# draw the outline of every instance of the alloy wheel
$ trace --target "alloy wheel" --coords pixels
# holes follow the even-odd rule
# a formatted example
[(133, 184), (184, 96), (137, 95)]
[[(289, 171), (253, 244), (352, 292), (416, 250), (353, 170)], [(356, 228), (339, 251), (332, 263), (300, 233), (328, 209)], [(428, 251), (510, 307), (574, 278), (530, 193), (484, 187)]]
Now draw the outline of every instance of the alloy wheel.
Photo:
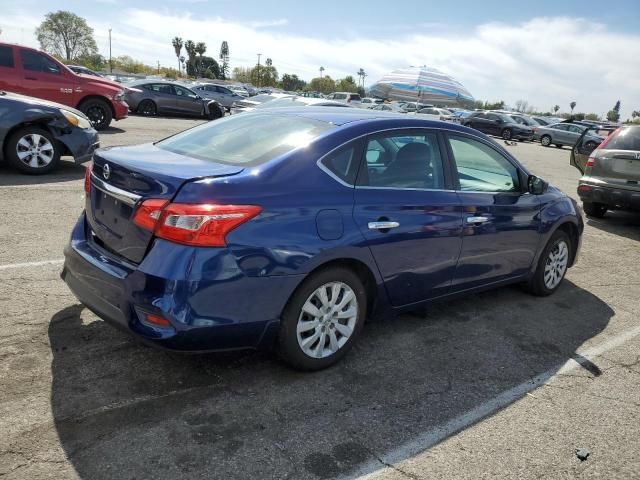
[(308, 356), (314, 358), (325, 358), (334, 354), (346, 344), (353, 333), (356, 325), (359, 309), (355, 293), (350, 286), (342, 282), (329, 282), (316, 289), (307, 299), (298, 318), (297, 329), (297, 337), (300, 348)]
[(549, 254), (545, 263), (544, 274), (544, 282), (546, 287), (550, 290), (555, 289), (562, 279), (567, 269), (569, 256), (569, 249), (567, 243), (562, 240), (554, 245)]
[(44, 136), (35, 133), (31, 133), (20, 138), (16, 146), (16, 152), (19, 160), (26, 165), (32, 168), (41, 168), (50, 164), (54, 157), (55, 151), (53, 144)]

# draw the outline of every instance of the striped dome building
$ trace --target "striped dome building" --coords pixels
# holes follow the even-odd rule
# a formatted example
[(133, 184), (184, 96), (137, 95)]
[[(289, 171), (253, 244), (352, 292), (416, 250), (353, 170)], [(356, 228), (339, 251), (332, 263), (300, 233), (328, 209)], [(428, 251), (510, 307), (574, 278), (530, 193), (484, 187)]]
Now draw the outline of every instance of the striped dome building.
[(434, 68), (423, 66), (421, 67), (412, 67), (395, 70), (383, 77), (370, 87), (370, 95), (380, 98), (402, 101), (417, 101), (424, 103), (442, 106), (461, 106), (475, 102), (473, 96), (462, 84), (450, 76)]

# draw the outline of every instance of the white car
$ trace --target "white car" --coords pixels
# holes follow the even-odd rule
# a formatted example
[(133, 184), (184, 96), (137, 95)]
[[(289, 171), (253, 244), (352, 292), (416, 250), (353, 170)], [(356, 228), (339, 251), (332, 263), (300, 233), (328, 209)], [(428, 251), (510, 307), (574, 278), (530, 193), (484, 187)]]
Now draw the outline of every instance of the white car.
[(326, 97), (329, 100), (334, 100), (342, 102), (351, 104), (355, 106), (360, 106), (362, 102), (360, 95), (356, 93), (346, 92), (335, 92)]
[(376, 105), (383, 104), (384, 100), (376, 98), (370, 97), (363, 97), (361, 101), (361, 106), (363, 107), (370, 108)]

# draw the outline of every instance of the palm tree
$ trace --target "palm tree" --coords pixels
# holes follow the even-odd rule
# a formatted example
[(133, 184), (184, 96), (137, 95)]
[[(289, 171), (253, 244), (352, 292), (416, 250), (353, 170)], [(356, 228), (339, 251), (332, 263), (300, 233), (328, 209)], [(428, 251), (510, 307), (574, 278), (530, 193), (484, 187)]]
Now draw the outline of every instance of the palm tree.
[(323, 76), (323, 72), (325, 71), (325, 69), (322, 65), (319, 69), (320, 73), (320, 78), (324, 77)]
[(181, 72), (180, 67), (180, 60), (181, 51), (183, 46), (183, 42), (182, 38), (178, 37), (174, 37), (172, 41), (172, 44), (174, 48), (174, 50), (178, 59), (179, 69), (179, 73)]
[(202, 59), (203, 55), (206, 51), (207, 50), (206, 43), (202, 42), (198, 42), (195, 47), (195, 53), (199, 55), (199, 64), (198, 71), (200, 76), (202, 73), (202, 63), (203, 63)]
[(555, 105), (553, 108), (554, 114), (557, 113), (560, 108), (560, 106), (559, 105)]
[(228, 67), (229, 61), (229, 49), (227, 41), (223, 41), (221, 45), (219, 57), (221, 62), (221, 68), (222, 80), (226, 80), (228, 73), (229, 65)]
[(361, 83), (363, 74), (364, 74), (364, 70), (361, 68), (360, 68), (357, 73), (357, 75), (359, 78), (359, 84)]
[(574, 109), (576, 105), (576, 103), (577, 102), (573, 101), (570, 103), (571, 113), (573, 114)]

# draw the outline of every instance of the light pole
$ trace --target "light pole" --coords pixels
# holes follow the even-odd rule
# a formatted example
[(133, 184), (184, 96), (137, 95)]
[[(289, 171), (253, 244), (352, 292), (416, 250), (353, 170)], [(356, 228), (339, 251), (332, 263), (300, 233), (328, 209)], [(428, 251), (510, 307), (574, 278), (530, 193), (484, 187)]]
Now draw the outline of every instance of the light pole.
[(111, 34), (112, 30), (113, 29), (109, 28), (109, 63), (110, 73), (112, 73), (112, 57), (111, 38)]
[(257, 54), (258, 59), (257, 64), (257, 83), (258, 83), (257, 87), (260, 87), (260, 58), (262, 54), (260, 53)]

